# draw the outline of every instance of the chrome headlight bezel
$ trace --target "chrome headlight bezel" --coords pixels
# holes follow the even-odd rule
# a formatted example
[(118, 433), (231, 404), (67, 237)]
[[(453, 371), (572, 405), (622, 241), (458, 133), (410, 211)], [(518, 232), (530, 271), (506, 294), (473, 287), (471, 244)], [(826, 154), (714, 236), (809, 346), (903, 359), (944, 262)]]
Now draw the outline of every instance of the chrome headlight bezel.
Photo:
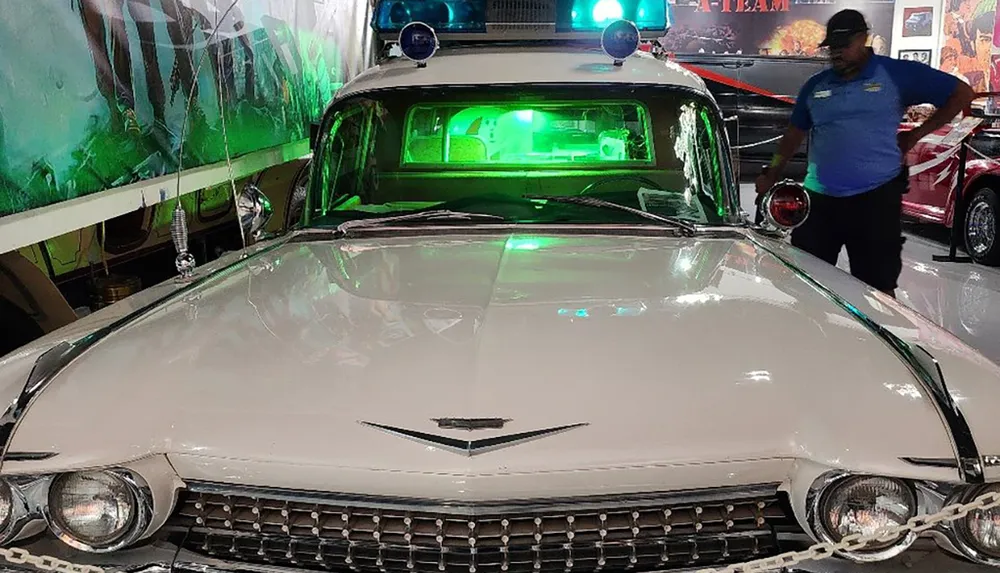
[[(43, 518), (53, 535), (68, 545), (79, 550), (94, 553), (107, 553), (119, 550), (128, 546), (140, 539), (148, 527), (152, 518), (152, 494), (148, 484), (136, 473), (123, 469), (105, 469), (85, 472), (69, 472), (50, 477), (45, 493), (45, 502), (41, 505)], [(126, 530), (112, 541), (104, 544), (95, 544), (79, 538), (59, 522), (53, 515), (50, 496), (51, 488), (55, 480), (62, 479), (80, 473), (95, 473), (93, 472), (106, 473), (123, 484), (131, 497), (134, 514)]]
[[(971, 535), (966, 528), (966, 518), (961, 518), (947, 524), (946, 530), (949, 539), (960, 552), (967, 558), (977, 563), (994, 567), (1000, 567), (1000, 557), (993, 557), (976, 547), (970, 539)], [(1000, 483), (993, 482), (967, 487), (959, 488), (954, 492), (942, 503), (946, 506), (958, 503), (966, 503), (985, 492), (989, 488), (1000, 490)]]
[[(807, 522), (815, 537), (824, 543), (837, 543), (838, 541), (825, 525), (823, 506), (830, 493), (843, 486), (850, 480), (869, 478), (877, 478), (896, 481), (911, 497), (914, 516), (919, 513), (919, 500), (916, 490), (912, 484), (906, 480), (892, 477), (841, 472), (836, 472), (818, 478), (809, 491), (807, 499)], [(836, 554), (848, 560), (860, 563), (869, 563), (887, 560), (899, 555), (911, 546), (919, 536), (911, 531), (888, 547), (876, 550), (855, 552), (840, 551)]]

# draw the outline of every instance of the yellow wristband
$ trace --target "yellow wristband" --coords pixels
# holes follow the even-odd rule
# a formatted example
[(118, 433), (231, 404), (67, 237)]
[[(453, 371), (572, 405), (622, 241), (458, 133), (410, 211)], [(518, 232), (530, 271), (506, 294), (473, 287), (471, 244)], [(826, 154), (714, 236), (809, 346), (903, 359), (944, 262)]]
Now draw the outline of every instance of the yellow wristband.
[(774, 155), (770, 164), (770, 167), (776, 167), (781, 163), (782, 157), (778, 154)]

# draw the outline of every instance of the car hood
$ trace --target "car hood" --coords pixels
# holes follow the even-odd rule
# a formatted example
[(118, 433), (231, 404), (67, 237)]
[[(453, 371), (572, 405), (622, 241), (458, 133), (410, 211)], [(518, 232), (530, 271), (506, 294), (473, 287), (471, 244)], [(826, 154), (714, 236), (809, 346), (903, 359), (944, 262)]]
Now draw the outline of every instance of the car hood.
[[(954, 454), (934, 406), (905, 367), (883, 342), (772, 254), (741, 235), (684, 239), (636, 236), (495, 234), (290, 241), (223, 273), (107, 337), (66, 368), (34, 404), (15, 435), (11, 450), (57, 452), (46, 464), (67, 468), (95, 467), (165, 453), (182, 478), (328, 490), (398, 493), (403, 482), (435, 481), (436, 492), (466, 493), (476, 477), (566, 475), (626, 469), (688, 468), (689, 486), (734, 480), (776, 481), (796, 458), (861, 471), (898, 474), (909, 470), (900, 457), (949, 458)], [(504, 428), (471, 431), (438, 427), (440, 418), (499, 418)], [(461, 442), (494, 438), (503, 446), (471, 456), (442, 446), (443, 437)], [(536, 439), (504, 444), (507, 435), (573, 426)], [(665, 488), (662, 472), (633, 487)], [(32, 470), (32, 461), (4, 470)]]

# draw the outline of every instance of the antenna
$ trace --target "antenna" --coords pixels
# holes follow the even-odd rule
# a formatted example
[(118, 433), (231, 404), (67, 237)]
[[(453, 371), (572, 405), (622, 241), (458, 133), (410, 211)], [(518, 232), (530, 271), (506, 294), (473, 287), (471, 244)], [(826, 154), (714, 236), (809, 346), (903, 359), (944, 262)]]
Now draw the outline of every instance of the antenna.
[[(182, 127), (178, 155), (175, 199), (176, 205), (172, 216), (171, 233), (175, 248), (178, 253), (175, 264), (181, 279), (188, 279), (193, 276), (196, 263), (194, 257), (188, 250), (188, 233), (186, 213), (181, 202), (181, 181), (183, 169), (184, 151), (189, 121), (201, 71), (209, 52), (208, 47), (212, 45), (220, 30), (220, 25), (236, 7), (240, 0), (233, 0), (221, 16), (216, 18), (215, 27), (206, 42), (206, 47), (194, 68), (192, 85), (188, 95)], [(237, 200), (225, 120), (225, 103), (222, 91), (222, 79), (220, 73), (218, 94), (226, 157), (235, 204)], [(246, 252), (246, 238), (241, 227), (241, 234), (244, 256)]]

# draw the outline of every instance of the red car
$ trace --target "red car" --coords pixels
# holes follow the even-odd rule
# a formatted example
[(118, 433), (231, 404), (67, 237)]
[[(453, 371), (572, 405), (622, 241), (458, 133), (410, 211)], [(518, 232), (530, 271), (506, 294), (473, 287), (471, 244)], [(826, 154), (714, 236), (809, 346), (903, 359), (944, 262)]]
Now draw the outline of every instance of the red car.
[[(906, 155), (910, 171), (910, 192), (903, 197), (903, 213), (905, 217), (952, 227), (954, 223), (954, 193), (958, 183), (960, 148), (964, 134), (974, 131), (975, 135), (965, 163), (964, 197), (968, 200), (965, 221), (961, 222), (966, 251), (977, 262), (990, 265), (1000, 265), (1000, 243), (996, 237), (1000, 207), (1000, 161), (985, 158), (994, 154), (989, 152), (993, 141), (1000, 141), (1000, 130), (982, 127), (974, 117), (954, 121), (921, 141)], [(926, 112), (917, 111), (909, 113), (907, 119), (915, 122), (902, 124), (902, 129), (913, 128)]]

